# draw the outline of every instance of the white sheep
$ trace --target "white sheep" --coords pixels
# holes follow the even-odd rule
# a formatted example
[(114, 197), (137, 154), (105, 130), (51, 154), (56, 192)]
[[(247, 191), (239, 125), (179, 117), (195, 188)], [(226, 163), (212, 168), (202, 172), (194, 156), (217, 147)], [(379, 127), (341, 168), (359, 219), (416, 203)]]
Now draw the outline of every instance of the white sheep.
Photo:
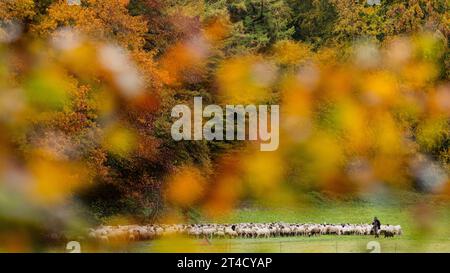
[[(101, 226), (96, 229), (92, 229), (86, 230), (90, 239), (98, 240), (103, 242), (116, 241), (133, 241), (153, 239), (157, 237), (178, 234), (189, 236), (197, 238), (204, 237), (210, 238), (214, 237), (221, 238), (265, 238), (283, 236), (305, 236), (328, 235), (371, 235), (372, 231), (372, 226), (368, 224), (309, 224), (287, 223), (242, 223), (238, 224), (202, 224), (188, 225), (178, 224), (176, 225), (158, 224), (143, 226), (135, 225), (105, 226)], [(402, 234), (402, 229), (400, 225), (382, 225), (379, 232), (386, 237), (390, 237)]]

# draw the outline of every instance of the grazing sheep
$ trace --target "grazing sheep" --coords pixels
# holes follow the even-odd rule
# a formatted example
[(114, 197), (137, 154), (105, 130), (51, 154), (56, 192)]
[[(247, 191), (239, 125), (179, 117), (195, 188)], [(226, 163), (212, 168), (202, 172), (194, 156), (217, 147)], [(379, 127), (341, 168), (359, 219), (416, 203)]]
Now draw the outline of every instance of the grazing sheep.
[[(361, 236), (374, 234), (373, 226), (369, 224), (316, 224), (282, 223), (250, 223), (228, 224), (197, 224), (185, 225), (181, 224), (177, 225), (156, 225), (158, 224), (143, 226), (134, 225), (124, 226), (101, 226), (96, 229), (90, 229), (87, 231), (89, 239), (97, 240), (105, 243), (113, 241), (137, 241), (148, 240), (163, 236), (168, 236), (177, 234), (184, 235), (196, 238), (265, 238), (273, 237), (302, 236), (337, 235), (357, 235)], [(402, 235), (402, 229), (400, 225), (381, 225), (378, 234), (384, 235), (384, 237), (393, 237), (396, 235)]]
[(225, 235), (229, 238), (235, 238), (239, 235), (238, 234), (236, 230), (236, 225), (232, 225), (230, 226), (226, 226), (224, 232), (225, 230)]

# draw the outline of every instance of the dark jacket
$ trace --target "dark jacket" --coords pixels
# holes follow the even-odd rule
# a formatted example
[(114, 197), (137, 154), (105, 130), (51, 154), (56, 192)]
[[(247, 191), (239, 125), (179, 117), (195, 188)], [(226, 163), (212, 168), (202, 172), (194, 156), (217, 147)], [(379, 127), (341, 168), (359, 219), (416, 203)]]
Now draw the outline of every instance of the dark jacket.
[(381, 227), (381, 222), (377, 219), (378, 220), (374, 220), (372, 224), (373, 226), (378, 228), (379, 230)]

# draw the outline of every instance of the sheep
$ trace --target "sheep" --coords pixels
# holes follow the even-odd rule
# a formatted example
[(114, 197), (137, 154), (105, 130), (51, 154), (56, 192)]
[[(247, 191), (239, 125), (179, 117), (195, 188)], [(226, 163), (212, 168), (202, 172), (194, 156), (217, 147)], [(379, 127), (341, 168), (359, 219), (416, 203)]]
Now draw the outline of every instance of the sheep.
[(400, 225), (395, 225), (397, 226), (393, 226), (393, 230), (395, 235), (402, 235), (402, 229)]
[(396, 235), (401, 235), (402, 233), (401, 226), (397, 225), (398, 226), (382, 225), (380, 230), (380, 234), (384, 235), (385, 239), (387, 237), (393, 237)]
[(233, 226), (229, 226), (225, 227), (225, 235), (229, 238), (236, 238), (238, 235), (237, 231), (234, 229), (236, 229), (236, 225), (231, 225)]
[(205, 236), (203, 237), (212, 238), (214, 234), (214, 233), (216, 230), (215, 228), (211, 227), (203, 229), (202, 234)]
[(313, 236), (320, 235), (321, 230), (317, 225), (314, 225), (310, 226), (307, 230), (308, 237), (309, 236)]
[(215, 236), (220, 238), (224, 238), (225, 236), (225, 228), (221, 228), (217, 229), (214, 233)]
[(337, 235), (341, 235), (341, 230), (340, 226), (331, 225), (327, 225), (326, 231), (325, 234)]
[(256, 231), (256, 236), (257, 238), (261, 237), (268, 238), (270, 237), (270, 230), (267, 228), (257, 228)]
[[(209, 238), (217, 237), (218, 238), (267, 238), (272, 237), (333, 235), (369, 235), (373, 234), (372, 226), (368, 224), (316, 224), (282, 223), (250, 223), (228, 224), (193, 224), (189, 225), (179, 224), (176, 225), (158, 224), (144, 226), (135, 225), (105, 226), (101, 226), (96, 229), (87, 229), (88, 238), (102, 242), (119, 241), (133, 241), (148, 240), (163, 236), (168, 236), (178, 234), (198, 238), (204, 237)], [(387, 237), (391, 237), (402, 234), (402, 229), (400, 225), (382, 225), (378, 233)]]
[(245, 235), (242, 237), (247, 238), (253, 238), (254, 232), (252, 228), (248, 227), (244, 227), (242, 230), (243, 235)]
[(287, 236), (291, 235), (292, 230), (291, 229), (291, 228), (287, 226), (283, 226), (281, 230), (281, 235), (283, 236)]

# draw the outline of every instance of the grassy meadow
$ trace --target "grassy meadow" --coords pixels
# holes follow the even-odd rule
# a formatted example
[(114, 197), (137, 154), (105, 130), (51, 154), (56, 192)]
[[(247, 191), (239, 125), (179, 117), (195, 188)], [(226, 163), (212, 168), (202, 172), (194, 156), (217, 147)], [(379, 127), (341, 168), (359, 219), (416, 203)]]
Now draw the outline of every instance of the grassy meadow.
[(433, 213), (428, 213), (420, 201), (429, 198), (421, 195), (402, 193), (403, 198), (396, 198), (394, 203), (388, 200), (356, 201), (317, 201), (304, 207), (266, 208), (252, 206), (236, 210), (231, 214), (218, 221), (230, 223), (250, 222), (325, 223), (370, 223), (374, 216), (378, 217), (383, 224), (402, 225), (403, 235), (392, 238), (375, 238), (371, 236), (360, 236), (352, 235), (340, 236), (326, 235), (314, 237), (287, 237), (246, 239), (242, 238), (232, 239), (213, 239), (208, 241), (204, 239), (189, 239), (171, 238), (139, 243), (131, 247), (129, 251), (150, 252), (291, 252), (297, 253), (306, 252), (323, 252), (327, 253), (344, 252), (372, 252), (372, 247), (368, 248), (368, 242), (375, 241), (380, 244), (380, 252), (450, 252), (450, 211), (448, 205), (427, 200), (426, 205), (432, 209)]

